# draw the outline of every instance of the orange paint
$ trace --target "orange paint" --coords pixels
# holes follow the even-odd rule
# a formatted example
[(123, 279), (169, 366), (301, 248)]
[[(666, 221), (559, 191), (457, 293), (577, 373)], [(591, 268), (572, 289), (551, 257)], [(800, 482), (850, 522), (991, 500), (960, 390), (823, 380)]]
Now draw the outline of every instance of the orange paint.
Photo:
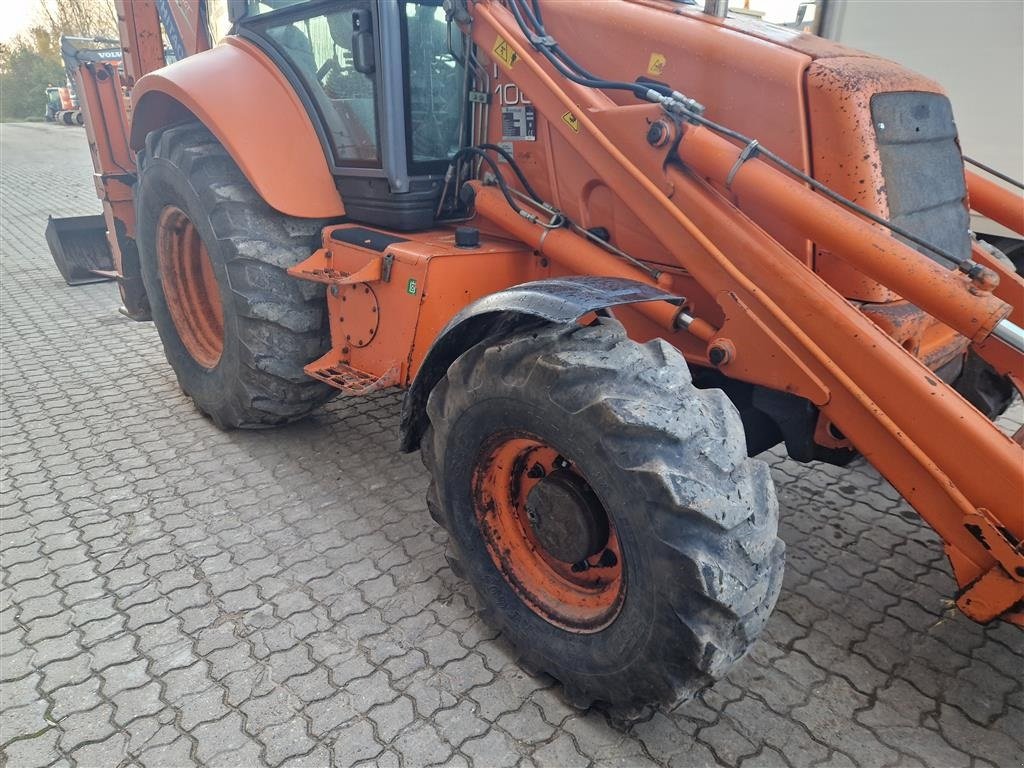
[(1024, 197), (1020, 193), (1009, 190), (971, 170), (967, 170), (966, 175), (969, 191), (971, 208), (1010, 229), (1020, 235), (1024, 235)]
[(132, 95), (134, 107), (131, 129), (131, 147), (142, 149), (147, 133), (193, 115), (212, 131), (238, 165), (242, 172), (267, 203), (284, 214), (305, 218), (338, 217), (345, 212), (315, 130), (303, 104), (280, 70), (255, 45), (231, 36), (224, 43), (149, 74), (138, 81)]
[(169, 206), (162, 211), (157, 227), (157, 254), (159, 270), (168, 308), (181, 341), (192, 357), (203, 367), (213, 369), (219, 361), (224, 348), (224, 321), (220, 293), (208, 252), (195, 226), (184, 211), (174, 206)]
[[(740, 162), (741, 147), (702, 127), (668, 118), (658, 105), (569, 83), (526, 41), (506, 6), (496, 0), (477, 0), (470, 33), (482, 56), (493, 59), (488, 142), (503, 141), (501, 108), (509, 101), (535, 109), (536, 135), (513, 143), (514, 157), (540, 195), (583, 227), (606, 228), (613, 244), (644, 264), (642, 269), (564, 228), (545, 229), (513, 212), (497, 189), (473, 181), (480, 246), (456, 248), (450, 227), (404, 234), (379, 249), (334, 238), (359, 225), (337, 224), (324, 229), (320, 248), (290, 273), (326, 285), (332, 349), (306, 372), (352, 394), (411, 383), (443, 325), (470, 302), (506, 287), (550, 276), (600, 274), (654, 283), (686, 297), (686, 312), (696, 318), (688, 331), (676, 328), (680, 308), (661, 302), (625, 307), (615, 313), (638, 341), (660, 335), (677, 346), (692, 365), (715, 365), (727, 377), (802, 396), (821, 410), (816, 439), (828, 447), (854, 446), (881, 471), (941, 536), (962, 591), (957, 604), (979, 622), (1013, 612), (1024, 593), (1024, 573), (1017, 541), (1024, 540), (1024, 452), (933, 372), (972, 349), (1017, 381), (1024, 381), (1023, 356), (990, 335), (1001, 318), (1024, 319), (1024, 283), (975, 247), (973, 258), (999, 276), (999, 284), (978, 287), (756, 157)], [(881, 217), (890, 214), (869, 107), (873, 94), (897, 91), (939, 92), (938, 86), (890, 63), (812, 38), (740, 20), (719, 20), (664, 0), (626, 0), (603, 4), (599, 14), (587, 3), (543, 2), (546, 27), (582, 65), (609, 78), (630, 81), (646, 71), (707, 105), (707, 116), (748, 135)], [(118, 5), (133, 105), (130, 146), (140, 150), (147, 133), (182, 118), (197, 117), (213, 131), (266, 202), (283, 213), (311, 218), (340, 216), (345, 212), (313, 125), (287, 80), (256, 47), (237, 38), (165, 68), (158, 68), (153, 0)], [(622, 595), (621, 573), (598, 587), (540, 553), (519, 503), (533, 481), (514, 469), (524, 455), (552, 462), (554, 449), (529, 436), (511, 435), (493, 445), (475, 475), (476, 491), (495, 511), (481, 520), (495, 564), (534, 610), (575, 631), (588, 631), (613, 619)], [(1017, 231), (1024, 231), (1022, 200), (975, 174), (967, 173), (971, 206)], [(117, 139), (115, 113), (102, 111), (103, 135), (115, 136), (97, 164), (111, 177), (103, 188), (110, 220), (131, 205), (113, 176), (131, 160), (127, 138)], [(660, 122), (664, 141), (650, 141), (648, 132)], [(612, 526), (608, 545), (622, 562)], [(204, 284), (202, 270), (191, 269), (197, 286)]]
[[(723, 187), (741, 149), (699, 127), (686, 127), (678, 153), (683, 167), (666, 160), (666, 150), (648, 145), (645, 129), (661, 110), (638, 104), (620, 105), (596, 91), (579, 87), (557, 76), (525, 41), (505, 8), (490, 2), (477, 5), (472, 35), (481, 47), (499, 35), (513, 48), (519, 60), (507, 73), (538, 111), (538, 142), (546, 136), (559, 173), (551, 176), (553, 203), (568, 211), (607, 188), (616, 217), (642, 223), (648, 238), (631, 232), (629, 252), (647, 262), (680, 266), (700, 288), (692, 294), (693, 314), (712, 323), (737, 352), (721, 369), (726, 375), (806, 395), (899, 490), (946, 541), (959, 583), (965, 586), (987, 572), (998, 596), (970, 609), (972, 617), (985, 620), (1007, 610), (1017, 598), (1016, 577), (965, 526), (965, 517), (984, 506), (1019, 540), (1024, 534), (1024, 452), (898, 343), (888, 336), (757, 224), (766, 213), (790, 223), (864, 274), (980, 343), (997, 321), (1016, 309), (998, 297), (975, 290), (962, 276), (943, 268), (756, 159), (744, 163), (725, 196)], [(640, 39), (684, 23), (652, 11), (649, 18), (637, 12), (623, 31)], [(631, 45), (604, 52), (601, 72), (628, 79), (616, 64), (631, 54)], [(947, 342), (936, 328), (925, 345), (941, 357)], [(560, 120), (567, 108), (579, 117), (578, 133)], [(485, 213), (510, 228), (510, 217), (489, 206)], [(542, 163), (543, 148), (529, 147), (528, 156)], [(571, 272), (584, 267), (568, 260), (559, 265)], [(749, 92), (740, 89), (729, 98), (742, 102)], [(722, 34), (721, 26), (711, 25), (708, 37)], [(1012, 353), (1010, 362), (1020, 367), (1020, 355)], [(925, 343), (922, 326), (915, 347)], [(604, 266), (591, 262), (589, 273)]]
[[(544, 547), (534, 530), (527, 503), (531, 490), (558, 466), (559, 452), (537, 438), (510, 433), (498, 436), (485, 446), (473, 474), (473, 491), (478, 524), (486, 547), (497, 570), (530, 609), (551, 623), (577, 633), (597, 632), (617, 617), (625, 594), (623, 555), (613, 523), (605, 516), (608, 537), (598, 552), (586, 559), (587, 566), (561, 561)], [(560, 471), (575, 473), (575, 468)]]

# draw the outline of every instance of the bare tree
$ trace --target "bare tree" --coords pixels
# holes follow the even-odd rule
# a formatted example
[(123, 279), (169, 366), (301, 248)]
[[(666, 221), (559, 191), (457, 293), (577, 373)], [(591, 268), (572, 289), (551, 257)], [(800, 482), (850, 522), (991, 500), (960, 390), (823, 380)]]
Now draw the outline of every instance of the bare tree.
[(37, 6), (35, 24), (16, 38), (0, 45), (0, 120), (41, 118), (45, 107), (45, 92), (48, 85), (65, 85), (65, 74), (60, 53), (60, 37), (64, 35), (88, 37), (117, 37), (117, 24), (112, 0), (35, 0)]
[(113, 0), (38, 0), (38, 17), (40, 24), (49, 34), (52, 40), (58, 41), (61, 35), (89, 37), (99, 36), (116, 38), (118, 30)]

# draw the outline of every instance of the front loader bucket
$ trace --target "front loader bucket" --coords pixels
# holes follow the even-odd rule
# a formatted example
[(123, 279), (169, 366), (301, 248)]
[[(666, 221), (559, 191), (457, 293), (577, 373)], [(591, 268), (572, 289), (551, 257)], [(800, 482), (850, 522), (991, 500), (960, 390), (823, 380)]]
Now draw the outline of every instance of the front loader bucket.
[(115, 279), (113, 259), (106, 234), (106, 224), (103, 215), (57, 218), (49, 217), (45, 236), (57, 267), (67, 284), (72, 286)]

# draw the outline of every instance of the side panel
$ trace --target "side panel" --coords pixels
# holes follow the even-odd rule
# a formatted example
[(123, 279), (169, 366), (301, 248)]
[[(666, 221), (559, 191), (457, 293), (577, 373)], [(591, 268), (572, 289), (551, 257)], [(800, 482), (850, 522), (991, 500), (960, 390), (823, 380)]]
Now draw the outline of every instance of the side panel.
[(134, 104), (130, 144), (136, 151), (143, 147), (147, 133), (194, 116), (212, 131), (268, 205), (285, 214), (305, 218), (337, 217), (346, 213), (318, 137), (306, 109), (286, 79), (267, 57), (249, 43), (230, 36), (224, 43), (140, 78), (132, 94)]
[[(804, 73), (812, 61), (809, 56), (723, 26), (690, 6), (674, 3), (602, 2), (598, 13), (591, 2), (556, 2), (543, 5), (545, 27), (582, 66), (605, 77), (631, 82), (641, 76), (671, 84), (706, 105), (709, 117), (751, 134), (801, 169), (810, 170), (808, 130), (805, 119)], [(514, 84), (514, 67), (496, 64), (490, 69), (492, 103), (489, 142), (508, 142), (537, 191), (583, 225), (609, 228), (614, 244), (635, 255), (658, 250), (643, 222), (631, 215), (617, 191), (599, 182), (575, 139), (566, 140), (538, 113), (534, 139), (510, 139), (508, 127), (518, 123), (520, 111), (542, 95), (518, 91)], [(766, 215), (760, 223), (780, 242), (807, 264), (811, 263), (811, 245), (801, 231)], [(639, 105), (634, 96), (608, 90), (607, 97), (623, 105)], [(627, 156), (636, 151), (631, 145), (620, 147)], [(493, 43), (482, 49), (490, 54)]]
[(516, 241), (484, 236), (476, 248), (456, 248), (452, 230), (444, 229), (398, 235), (358, 225), (344, 224), (324, 230), (324, 247), (289, 272), (295, 276), (328, 284), (327, 300), (332, 342), (332, 352), (306, 369), (312, 375), (340, 366), (351, 367), (377, 382), (376, 386), (409, 385), (442, 328), (458, 311), (479, 298), (515, 285), (547, 276), (541, 259)]

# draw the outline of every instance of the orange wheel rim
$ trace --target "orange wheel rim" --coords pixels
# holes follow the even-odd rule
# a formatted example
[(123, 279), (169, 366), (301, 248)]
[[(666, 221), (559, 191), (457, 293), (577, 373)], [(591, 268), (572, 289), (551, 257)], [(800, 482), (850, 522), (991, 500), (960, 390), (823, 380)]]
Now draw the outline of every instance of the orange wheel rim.
[(163, 291), (171, 317), (183, 345), (196, 362), (204, 368), (211, 369), (219, 362), (224, 347), (224, 323), (219, 288), (207, 250), (194, 224), (185, 212), (175, 206), (168, 206), (162, 211), (157, 228), (157, 253)]
[(493, 564), (522, 601), (536, 614), (552, 624), (576, 633), (596, 632), (608, 626), (620, 612), (625, 592), (623, 557), (614, 524), (576, 466), (539, 438), (517, 432), (493, 436), (482, 448), (474, 470), (473, 489), (477, 522)]

